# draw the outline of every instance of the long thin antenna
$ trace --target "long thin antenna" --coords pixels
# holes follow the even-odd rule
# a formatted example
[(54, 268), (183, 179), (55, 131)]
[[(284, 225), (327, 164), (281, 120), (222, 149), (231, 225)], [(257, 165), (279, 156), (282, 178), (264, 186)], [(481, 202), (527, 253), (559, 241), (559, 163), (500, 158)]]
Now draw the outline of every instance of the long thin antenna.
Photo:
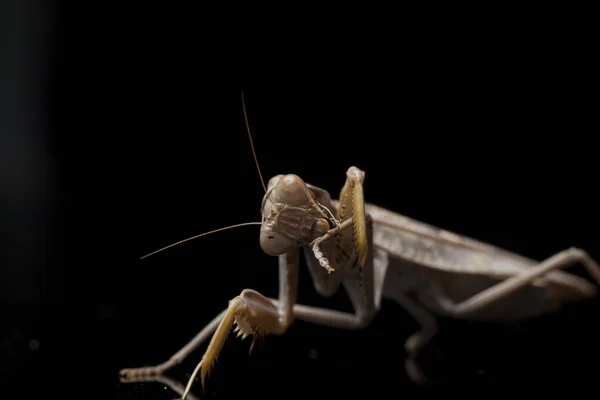
[(254, 147), (250, 130), (247, 114), (245, 102), (245, 98), (242, 90), (242, 101), (243, 109), (245, 120), (247, 130), (250, 141), (255, 162), (259, 175), (264, 191), (267, 192), (267, 189), (262, 176), (259, 166), (256, 153)]
[(180, 241), (167, 246), (153, 252), (141, 257), (140, 259), (143, 259), (159, 252), (175, 246), (182, 243), (210, 234), (229, 229), (243, 226), (252, 225), (261, 225), (261, 222), (248, 222), (246, 223), (236, 224), (200, 234)]

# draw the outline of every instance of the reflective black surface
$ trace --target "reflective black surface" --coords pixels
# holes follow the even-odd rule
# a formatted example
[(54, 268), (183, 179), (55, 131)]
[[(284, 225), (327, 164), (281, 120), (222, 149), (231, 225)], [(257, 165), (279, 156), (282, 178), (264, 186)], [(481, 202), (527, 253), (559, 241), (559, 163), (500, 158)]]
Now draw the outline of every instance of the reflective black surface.
[[(218, 57), (208, 57), (202, 50), (208, 40), (194, 10), (170, 10), (168, 6), (108, 12), (65, 3), (48, 3), (51, 32), (44, 70), (46, 92), (38, 98), (45, 107), (38, 134), (48, 140), (29, 143), (42, 147), (49, 160), (46, 168), (24, 156), (34, 168), (53, 172), (54, 181), (37, 174), (29, 183), (18, 177), (23, 167), (7, 156), (2, 193), (38, 194), (30, 188), (47, 185), (49, 196), (31, 203), (11, 200), (1, 202), (2, 296), (0, 328), (0, 396), (82, 398), (175, 399), (175, 387), (184, 385), (207, 345), (200, 348), (160, 382), (121, 383), (117, 374), (121, 368), (157, 364), (169, 358), (246, 287), (270, 296), (277, 296), (277, 260), (260, 251), (257, 227), (245, 227), (208, 236), (140, 261), (138, 257), (181, 239), (230, 224), (258, 220), (262, 190), (243, 123), (238, 83), (223, 89), (213, 84), (232, 74), (206, 70)], [(292, 172), (337, 196), (351, 164), (366, 171), (365, 199), (422, 221), (541, 260), (573, 245), (584, 249), (600, 261), (596, 147), (589, 135), (594, 111), (585, 96), (585, 64), (548, 37), (537, 56), (509, 37), (503, 53), (480, 38), (460, 52), (452, 43), (415, 39), (414, 52), (384, 74), (388, 62), (371, 61), (378, 71), (352, 74), (367, 79), (361, 88), (352, 79), (335, 88), (321, 82), (314, 87), (270, 88), (266, 86), (245, 90), (252, 133), (264, 178)], [(440, 332), (418, 358), (429, 383), (417, 388), (406, 375), (404, 343), (419, 325), (397, 304), (386, 300), (371, 326), (361, 331), (342, 331), (296, 321), (285, 335), (269, 337), (249, 355), (249, 342), (229, 337), (203, 394), (197, 381), (192, 392), (200, 398), (304, 394), (402, 396), (414, 392), (464, 393), (466, 387), (484, 394), (501, 389), (568, 387), (577, 391), (597, 382), (599, 356), (598, 299), (566, 306), (561, 312), (517, 324), (488, 324), (439, 318)], [(343, 290), (327, 300), (316, 295), (306, 268), (301, 269), (299, 303), (351, 311)], [(300, 80), (309, 70), (329, 82), (321, 56), (306, 57), (306, 65), (289, 73)], [(231, 70), (243, 70), (262, 61), (258, 56), (231, 61)], [(38, 154), (12, 146), (5, 154)], [(568, 271), (590, 279), (580, 265)], [(385, 75), (379, 84), (370, 78)]]
[[(348, 395), (359, 393), (382, 396), (397, 390), (398, 395), (420, 391), (424, 393), (439, 390), (457, 393), (465, 388), (481, 390), (516, 390), (524, 388), (586, 387), (595, 380), (599, 350), (592, 344), (599, 328), (592, 328), (589, 322), (595, 313), (592, 304), (567, 311), (560, 317), (543, 318), (533, 323), (506, 327), (442, 321), (443, 331), (421, 357), (424, 372), (429, 373), (429, 383), (418, 389), (407, 377), (404, 368), (402, 342), (415, 326), (395, 304), (386, 304), (382, 312), (369, 330), (353, 333), (332, 331), (299, 323), (284, 337), (270, 339), (266, 347), (252, 355), (247, 355), (248, 343), (242, 344), (232, 338), (226, 345), (218, 366), (207, 381), (207, 394), (199, 398), (233, 395), (275, 395), (279, 393), (318, 393), (334, 395)], [(118, 387), (119, 398), (141, 398), (172, 399), (177, 395), (167, 382), (124, 383)], [(195, 363), (187, 362), (167, 375), (183, 381), (179, 384), (182, 390)], [(201, 388), (198, 380), (193, 393), (200, 395)], [(166, 352), (162, 346), (154, 354)], [(148, 359), (160, 361), (159, 356)], [(195, 360), (202, 356), (200, 351)]]

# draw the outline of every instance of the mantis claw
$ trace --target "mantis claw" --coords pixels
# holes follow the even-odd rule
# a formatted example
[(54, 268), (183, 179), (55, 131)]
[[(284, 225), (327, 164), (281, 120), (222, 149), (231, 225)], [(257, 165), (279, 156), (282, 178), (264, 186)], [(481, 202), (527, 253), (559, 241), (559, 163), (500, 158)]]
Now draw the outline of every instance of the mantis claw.
[(213, 336), (203, 357), (191, 376), (185, 392), (188, 393), (198, 373), (200, 374), (202, 388), (204, 391), (206, 378), (210, 373), (214, 366), (233, 325), (236, 325), (234, 333), (243, 340), (252, 334), (253, 338), (249, 352), (253, 351), (254, 345), (268, 333), (281, 333), (286, 329), (279, 321), (279, 316), (276, 307), (266, 298), (254, 290), (245, 289), (241, 294), (230, 301), (229, 306), (225, 314)]

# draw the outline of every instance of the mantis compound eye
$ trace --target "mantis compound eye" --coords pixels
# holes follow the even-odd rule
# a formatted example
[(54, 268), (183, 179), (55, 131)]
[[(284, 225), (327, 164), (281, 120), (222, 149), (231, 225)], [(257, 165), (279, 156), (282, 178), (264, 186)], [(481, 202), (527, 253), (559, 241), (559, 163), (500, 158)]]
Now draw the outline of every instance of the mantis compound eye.
[(275, 176), (269, 180), (268, 185), (268, 189), (270, 189), (276, 185), (284, 175), (280, 174), (276, 176)]
[(275, 190), (281, 202), (294, 207), (310, 205), (310, 192), (303, 180), (298, 176), (293, 174), (289, 174), (282, 177), (277, 183)]
[(288, 252), (292, 250), (296, 245), (295, 241), (277, 232), (271, 230), (265, 229), (261, 229), (260, 236), (260, 245), (265, 253), (271, 256), (277, 256)]

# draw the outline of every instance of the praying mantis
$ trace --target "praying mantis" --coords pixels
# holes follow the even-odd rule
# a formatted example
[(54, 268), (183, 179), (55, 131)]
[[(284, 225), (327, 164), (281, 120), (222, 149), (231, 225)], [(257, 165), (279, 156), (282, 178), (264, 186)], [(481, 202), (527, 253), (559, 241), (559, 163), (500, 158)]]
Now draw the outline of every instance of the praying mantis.
[[(558, 310), (563, 304), (595, 296), (598, 288), (583, 279), (560, 270), (580, 262), (600, 284), (600, 266), (581, 249), (568, 249), (538, 262), (490, 245), (428, 225), (366, 202), (364, 187), (367, 173), (356, 167), (349, 167), (346, 173), (346, 180), (337, 200), (332, 199), (328, 192), (303, 181), (299, 176), (292, 174), (275, 176), (267, 184), (261, 208), (262, 214), (260, 244), (265, 253), (279, 258), (279, 298), (268, 298), (248, 288), (230, 301), (229, 307), (216, 316), (195, 338), (166, 362), (154, 367), (121, 370), (122, 375), (131, 378), (161, 374), (179, 363), (204, 342), (211, 339), (205, 354), (188, 384), (187, 393), (198, 372), (204, 387), (205, 380), (233, 326), (241, 337), (253, 336), (253, 343), (264, 336), (284, 334), (296, 319), (338, 328), (360, 329), (369, 325), (381, 307), (382, 298), (394, 300), (412, 315), (422, 328), (404, 342), (408, 355), (407, 372), (416, 380), (421, 379), (413, 361), (437, 333), (436, 315), (483, 321), (507, 321), (532, 317)], [(332, 296), (343, 285), (355, 310), (354, 314), (296, 304), (300, 251), (302, 250), (316, 291), (324, 297)]]

